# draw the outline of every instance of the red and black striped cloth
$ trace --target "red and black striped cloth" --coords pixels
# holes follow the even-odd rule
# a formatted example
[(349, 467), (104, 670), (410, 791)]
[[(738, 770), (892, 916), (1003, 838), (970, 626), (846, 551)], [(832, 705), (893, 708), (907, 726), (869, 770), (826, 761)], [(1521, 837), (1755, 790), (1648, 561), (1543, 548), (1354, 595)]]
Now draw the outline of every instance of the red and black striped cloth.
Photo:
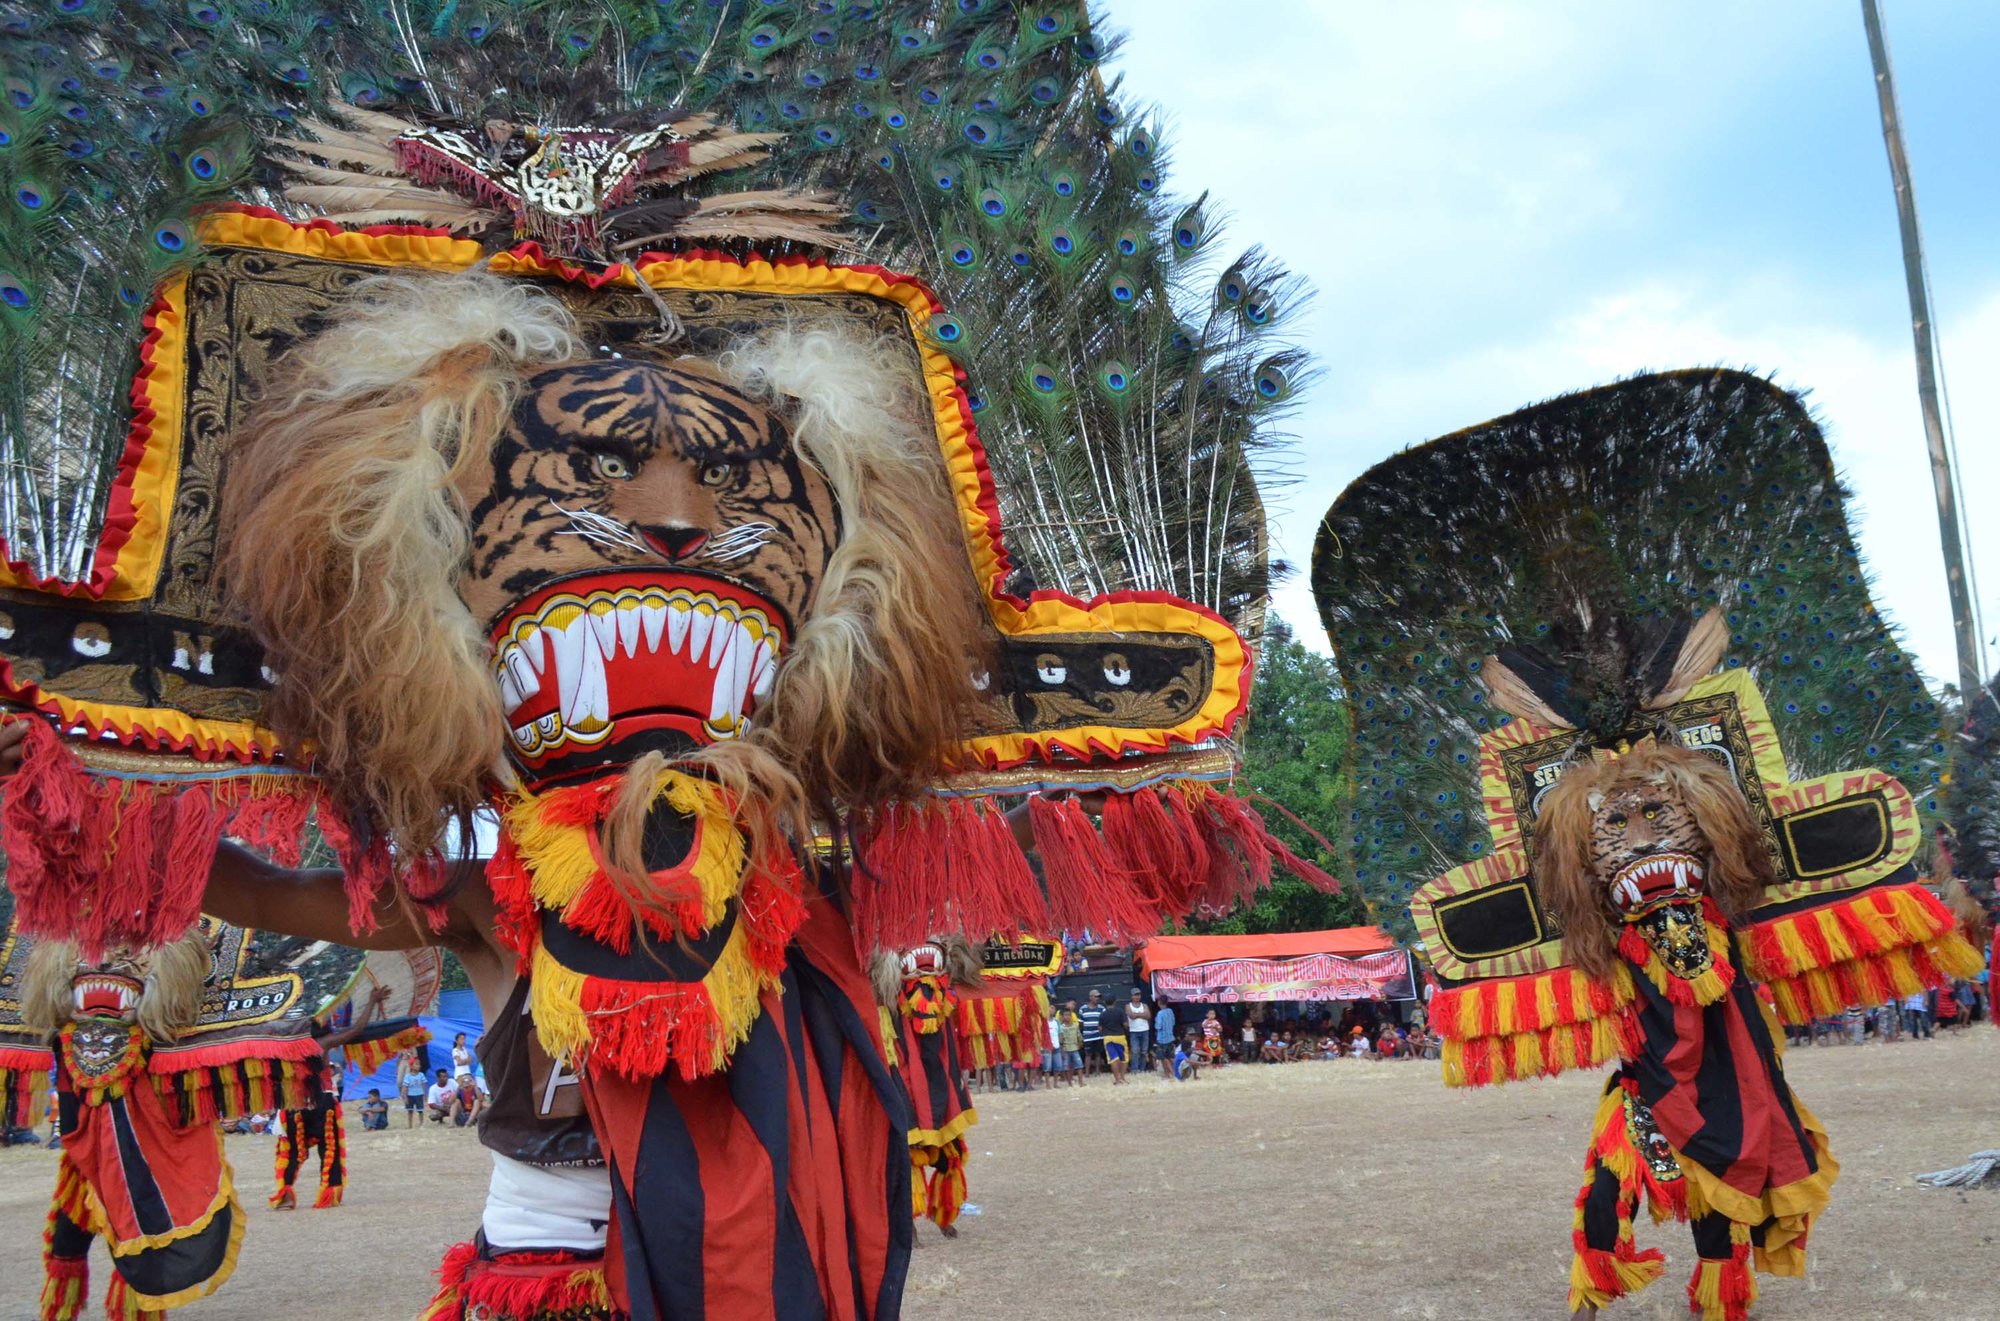
[(607, 1070), (588, 1073), (585, 1101), (612, 1175), (614, 1218), (607, 1243), (606, 1270), (615, 1303), (636, 1318), (730, 1317), (734, 1321), (776, 1321), (810, 1317), (857, 1321), (898, 1316), (914, 1234), (907, 1212), (910, 1186), (908, 1093), (881, 1057), (878, 1011), (843, 915), (832, 899), (817, 897), (788, 949), (780, 991), (764, 993), (760, 1016), (724, 1071), (689, 1081), (672, 1072), (648, 1081), (627, 1081)]

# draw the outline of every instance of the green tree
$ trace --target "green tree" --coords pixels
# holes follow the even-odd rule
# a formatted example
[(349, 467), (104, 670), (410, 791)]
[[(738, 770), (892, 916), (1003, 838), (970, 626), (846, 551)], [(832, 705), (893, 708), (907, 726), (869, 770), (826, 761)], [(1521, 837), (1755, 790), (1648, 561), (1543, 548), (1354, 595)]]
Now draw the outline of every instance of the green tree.
[[(1251, 705), (1243, 741), (1243, 774), (1251, 791), (1276, 803), (1326, 837), (1335, 838), (1349, 799), (1346, 771), (1349, 719), (1334, 662), (1303, 645), (1283, 618), (1270, 615), (1257, 662)], [(1204, 934), (1236, 934), (1315, 930), (1376, 922), (1364, 897), (1349, 884), (1336, 894), (1324, 894), (1289, 874), (1279, 874), (1267, 889), (1223, 918), (1190, 921), (1185, 929)], [(1283, 813), (1265, 803), (1260, 807), (1271, 830), (1296, 852), (1336, 876), (1343, 876), (1342, 860)]]

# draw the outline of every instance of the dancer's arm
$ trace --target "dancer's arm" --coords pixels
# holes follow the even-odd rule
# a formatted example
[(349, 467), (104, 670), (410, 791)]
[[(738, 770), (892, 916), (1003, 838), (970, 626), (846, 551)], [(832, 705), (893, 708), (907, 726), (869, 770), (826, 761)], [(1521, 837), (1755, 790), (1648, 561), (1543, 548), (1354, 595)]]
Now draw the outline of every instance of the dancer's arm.
[[(461, 955), (486, 953), (493, 915), (491, 895), (483, 883), (484, 864), (475, 858), (451, 863), (446, 926), (432, 931), (427, 918), (389, 892), (378, 898), (373, 909), (374, 929), (364, 932), (353, 929), (342, 874), (338, 869), (291, 869), (278, 866), (226, 838), (219, 843), (204, 893), (202, 911), (239, 926), (366, 949), (395, 950), (440, 946)], [(31, 719), (13, 719), (0, 724), (0, 785), (19, 771)]]

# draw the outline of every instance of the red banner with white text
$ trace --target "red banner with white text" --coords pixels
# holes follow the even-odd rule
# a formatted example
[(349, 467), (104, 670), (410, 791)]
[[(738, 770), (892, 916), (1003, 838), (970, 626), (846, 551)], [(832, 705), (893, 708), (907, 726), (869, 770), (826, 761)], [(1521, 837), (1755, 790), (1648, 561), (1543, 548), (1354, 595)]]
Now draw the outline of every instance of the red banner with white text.
[(1154, 994), (1163, 999), (1207, 1003), (1235, 1003), (1284, 1001), (1405, 1000), (1416, 998), (1409, 953), (1401, 948), (1357, 957), (1317, 954), (1280, 959), (1228, 959), (1154, 972)]

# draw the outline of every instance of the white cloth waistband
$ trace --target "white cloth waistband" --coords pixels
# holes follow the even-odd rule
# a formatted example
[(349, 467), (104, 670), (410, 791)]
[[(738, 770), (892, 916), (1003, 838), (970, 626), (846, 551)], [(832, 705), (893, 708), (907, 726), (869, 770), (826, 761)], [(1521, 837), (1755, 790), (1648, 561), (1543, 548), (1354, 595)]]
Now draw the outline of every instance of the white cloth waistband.
[(487, 1243), (496, 1251), (518, 1251), (539, 1248), (556, 1248), (577, 1251), (603, 1251), (612, 1210), (609, 1174), (607, 1167), (544, 1167), (527, 1164), (489, 1149), (494, 1167), (481, 1225)]

